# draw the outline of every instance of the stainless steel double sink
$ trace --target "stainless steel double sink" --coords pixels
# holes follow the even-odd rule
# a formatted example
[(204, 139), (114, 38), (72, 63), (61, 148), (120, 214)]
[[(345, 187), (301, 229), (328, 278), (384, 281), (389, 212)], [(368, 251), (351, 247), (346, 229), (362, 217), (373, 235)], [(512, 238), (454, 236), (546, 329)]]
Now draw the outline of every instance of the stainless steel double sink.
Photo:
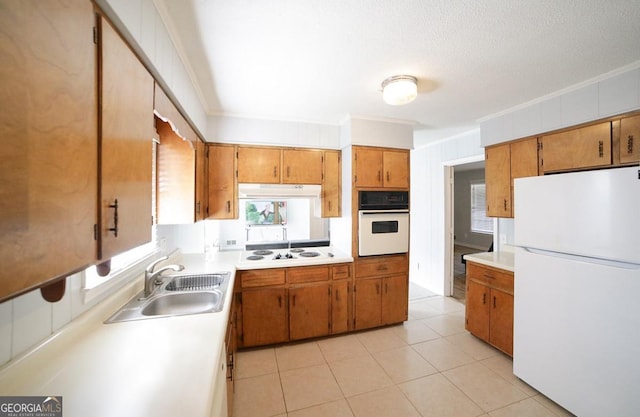
[(142, 292), (138, 294), (111, 316), (105, 323), (112, 323), (126, 321), (217, 312), (222, 311), (226, 292), (228, 288), (230, 272), (222, 273), (169, 275), (163, 276), (163, 283), (157, 287), (148, 297), (144, 298)]

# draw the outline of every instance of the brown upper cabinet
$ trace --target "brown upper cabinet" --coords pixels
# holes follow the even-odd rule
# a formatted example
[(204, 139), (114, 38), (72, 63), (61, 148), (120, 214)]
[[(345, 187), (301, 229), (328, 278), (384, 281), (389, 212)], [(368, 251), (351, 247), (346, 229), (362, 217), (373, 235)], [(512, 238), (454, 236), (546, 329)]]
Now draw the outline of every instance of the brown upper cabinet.
[(0, 261), (3, 265), (0, 275), (0, 302), (35, 288), (87, 266), (95, 261), (97, 246), (93, 230), (97, 220), (97, 163), (98, 141), (97, 131), (96, 48), (92, 35), (95, 19), (92, 3), (84, 0), (73, 0), (65, 3), (50, 1), (29, 0), (16, 2), (3, 2), (0, 17), (0, 55), (2, 59), (2, 87), (0, 91), (0, 136), (2, 140), (0, 156)]
[(237, 197), (236, 168), (236, 147), (233, 145), (215, 144), (206, 144), (207, 149), (206, 153), (208, 162), (208, 203), (206, 211), (209, 217), (219, 219), (233, 219), (238, 217), (238, 213), (236, 205)]
[(538, 176), (538, 143), (537, 138), (530, 138), (525, 140), (497, 145), (486, 148), (485, 153), (485, 173), (487, 216), (494, 217), (513, 217), (513, 180), (519, 177)]
[(631, 163), (640, 161), (640, 115), (621, 119), (620, 124), (620, 163)]
[(100, 249), (99, 258), (104, 260), (150, 241), (152, 220), (152, 139), (154, 135), (154, 119), (153, 114), (154, 82), (151, 76), (106, 19), (101, 18), (100, 28), (102, 105), (101, 110), (100, 167)]
[(542, 154), (540, 160), (540, 173), (566, 171), (607, 166), (612, 164), (612, 146), (611, 121), (597, 124), (550, 135), (542, 136), (541, 141)]
[(342, 176), (341, 169), (341, 151), (324, 151), (324, 156), (322, 188), (322, 217), (341, 217), (341, 180)]
[(378, 187), (401, 188), (409, 188), (409, 152), (405, 150), (395, 150), (371, 147), (353, 146), (354, 164), (354, 177), (353, 181), (356, 187), (366, 187), (373, 188)]
[(281, 183), (281, 148), (255, 147), (238, 146), (237, 151), (238, 177), (238, 182), (243, 183), (250, 183), (273, 184)]
[(322, 184), (323, 170), (323, 150), (282, 149), (283, 163), (282, 182), (289, 184)]
[(205, 146), (195, 132), (159, 86), (155, 84), (154, 111), (156, 115), (156, 129), (159, 139), (157, 150), (156, 180), (157, 202), (157, 224), (190, 224), (205, 218), (205, 201), (206, 173)]

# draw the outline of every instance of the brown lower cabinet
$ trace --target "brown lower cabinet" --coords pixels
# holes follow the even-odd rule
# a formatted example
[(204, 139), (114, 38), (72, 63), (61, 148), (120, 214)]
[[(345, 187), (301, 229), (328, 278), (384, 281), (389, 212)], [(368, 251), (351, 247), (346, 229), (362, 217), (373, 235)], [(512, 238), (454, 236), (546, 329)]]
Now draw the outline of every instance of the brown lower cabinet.
[(500, 269), (482, 265), (467, 261), (465, 328), (471, 333), (509, 355), (513, 356), (513, 307), (514, 303), (513, 290), (513, 273)]
[(236, 292), (237, 340), (239, 348), (266, 345), (329, 335), (349, 331), (350, 291), (352, 276), (352, 264), (329, 265), (238, 271)]
[(356, 264), (356, 277), (354, 285), (354, 329), (358, 330), (402, 322), (408, 319), (408, 258), (404, 255), (397, 256), (379, 256), (368, 259), (359, 259)]

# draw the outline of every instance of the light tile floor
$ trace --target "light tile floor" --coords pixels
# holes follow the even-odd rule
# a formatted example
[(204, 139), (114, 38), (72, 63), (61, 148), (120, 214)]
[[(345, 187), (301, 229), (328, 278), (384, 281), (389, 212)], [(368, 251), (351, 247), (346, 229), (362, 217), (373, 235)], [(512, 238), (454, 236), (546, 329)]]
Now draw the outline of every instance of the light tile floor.
[(238, 352), (236, 363), (236, 380), (234, 400), (234, 417), (449, 417), (483, 416), (500, 417), (551, 417), (572, 415), (512, 375), (512, 362), (509, 357), (472, 336), (464, 328), (464, 305), (453, 298), (434, 296), (417, 288), (412, 288), (408, 321), (400, 325), (306, 342)]

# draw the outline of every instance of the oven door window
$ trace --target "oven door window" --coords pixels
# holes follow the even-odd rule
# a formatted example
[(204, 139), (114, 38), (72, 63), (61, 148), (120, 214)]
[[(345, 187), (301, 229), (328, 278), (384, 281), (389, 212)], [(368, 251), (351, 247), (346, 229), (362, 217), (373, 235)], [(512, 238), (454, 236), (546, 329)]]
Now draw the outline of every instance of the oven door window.
[(371, 230), (372, 234), (396, 233), (398, 233), (398, 221), (375, 221), (371, 223)]

